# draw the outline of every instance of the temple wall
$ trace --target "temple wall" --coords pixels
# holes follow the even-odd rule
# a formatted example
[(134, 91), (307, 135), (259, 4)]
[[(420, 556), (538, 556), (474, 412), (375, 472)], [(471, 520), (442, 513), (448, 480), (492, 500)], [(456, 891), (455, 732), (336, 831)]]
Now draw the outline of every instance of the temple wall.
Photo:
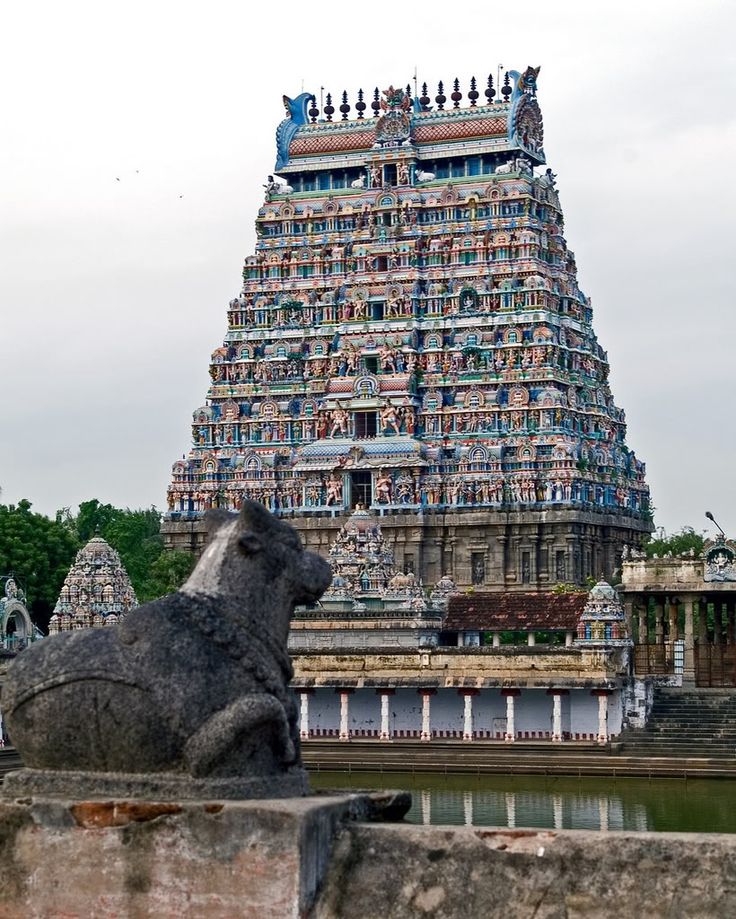
[[(496, 510), (421, 515), (391, 514), (376, 516), (387, 543), (394, 553), (398, 571), (410, 566), (426, 585), (434, 584), (443, 574), (449, 574), (461, 588), (472, 584), (471, 562), (473, 553), (484, 555), (485, 580), (478, 587), (488, 590), (547, 590), (560, 580), (583, 583), (587, 577), (610, 579), (625, 545), (640, 545), (651, 526), (646, 521), (578, 508), (507, 512)], [(302, 536), (307, 548), (327, 556), (330, 546), (346, 518), (338, 516), (288, 518)], [(202, 520), (164, 520), (162, 533), (166, 547), (201, 553), (206, 537)], [(564, 555), (565, 578), (558, 578), (555, 560), (558, 552)], [(525, 581), (522, 571), (522, 553), (530, 553), (529, 579)]]

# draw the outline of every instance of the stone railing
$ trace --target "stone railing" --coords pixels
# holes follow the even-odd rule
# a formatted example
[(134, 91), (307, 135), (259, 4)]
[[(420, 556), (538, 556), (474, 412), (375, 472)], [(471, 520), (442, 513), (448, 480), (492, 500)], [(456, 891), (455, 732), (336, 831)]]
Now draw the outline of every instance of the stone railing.
[(0, 913), (5, 916), (206, 916), (211, 919), (239, 916), (266, 919), (317, 919), (441, 917), (445, 919), (546, 916), (604, 917), (614, 919), (639, 915), (644, 902), (649, 916), (703, 917), (736, 915), (736, 835), (638, 833), (442, 827), (360, 822), (372, 814), (363, 797), (317, 797), (280, 800), (220, 803), (41, 800), (0, 804), (0, 826), (5, 854), (0, 898)]

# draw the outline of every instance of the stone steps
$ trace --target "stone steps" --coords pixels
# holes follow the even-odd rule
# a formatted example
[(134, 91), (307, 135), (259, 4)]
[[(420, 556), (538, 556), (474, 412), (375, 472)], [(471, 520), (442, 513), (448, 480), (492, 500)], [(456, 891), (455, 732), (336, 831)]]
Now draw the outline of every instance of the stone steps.
[(730, 759), (736, 758), (736, 693), (722, 690), (708, 691), (696, 691), (668, 689), (657, 691), (648, 724), (644, 729), (627, 729), (620, 736), (624, 754), (686, 757), (709, 756)]
[(571, 744), (552, 745), (536, 750), (529, 750), (526, 744), (512, 744), (505, 747), (484, 741), (469, 744), (434, 742), (428, 744), (400, 741), (389, 742), (371, 741), (308, 741), (302, 744), (302, 753), (305, 764), (310, 771), (345, 773), (509, 774), (669, 777), (736, 777), (736, 757), (700, 755), (679, 756), (639, 755), (618, 754), (604, 750), (570, 750)]

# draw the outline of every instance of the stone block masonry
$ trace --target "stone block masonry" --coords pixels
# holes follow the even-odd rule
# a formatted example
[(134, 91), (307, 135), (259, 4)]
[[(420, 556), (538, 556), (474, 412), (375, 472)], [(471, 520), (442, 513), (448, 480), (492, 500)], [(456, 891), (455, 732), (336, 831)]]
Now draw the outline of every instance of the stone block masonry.
[[(0, 918), (9, 919), (85, 919), (89, 917), (233, 919), (401, 919), (426, 916), (447, 919), (542, 917), (626, 919), (639, 914), (644, 903), (648, 918), (736, 916), (736, 837), (723, 835), (580, 832), (378, 825), (359, 822), (382, 808), (380, 798), (356, 795), (249, 802), (183, 802), (24, 800), (0, 803)], [(383, 799), (390, 813), (394, 798)]]
[[(175, 919), (186, 916), (214, 919), (296, 919), (309, 913), (324, 875), (339, 826), (346, 821), (368, 817), (396, 799), (390, 795), (356, 795), (245, 802), (175, 802), (31, 799), (0, 803), (0, 918), (5, 919), (88, 919), (92, 917), (151, 917)], [(410, 805), (406, 794), (402, 813)]]

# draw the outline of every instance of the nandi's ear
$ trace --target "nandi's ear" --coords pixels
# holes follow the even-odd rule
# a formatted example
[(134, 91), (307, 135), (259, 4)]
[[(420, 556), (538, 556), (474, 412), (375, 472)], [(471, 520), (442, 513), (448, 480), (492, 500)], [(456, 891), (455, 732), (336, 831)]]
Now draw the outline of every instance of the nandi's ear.
[(251, 531), (248, 531), (240, 537), (239, 542), (247, 554), (255, 554), (263, 550), (263, 543), (258, 535)]
[(213, 509), (206, 512), (203, 519), (209, 536), (213, 536), (216, 531), (224, 524), (233, 520), (234, 516), (229, 512), (223, 509)]

